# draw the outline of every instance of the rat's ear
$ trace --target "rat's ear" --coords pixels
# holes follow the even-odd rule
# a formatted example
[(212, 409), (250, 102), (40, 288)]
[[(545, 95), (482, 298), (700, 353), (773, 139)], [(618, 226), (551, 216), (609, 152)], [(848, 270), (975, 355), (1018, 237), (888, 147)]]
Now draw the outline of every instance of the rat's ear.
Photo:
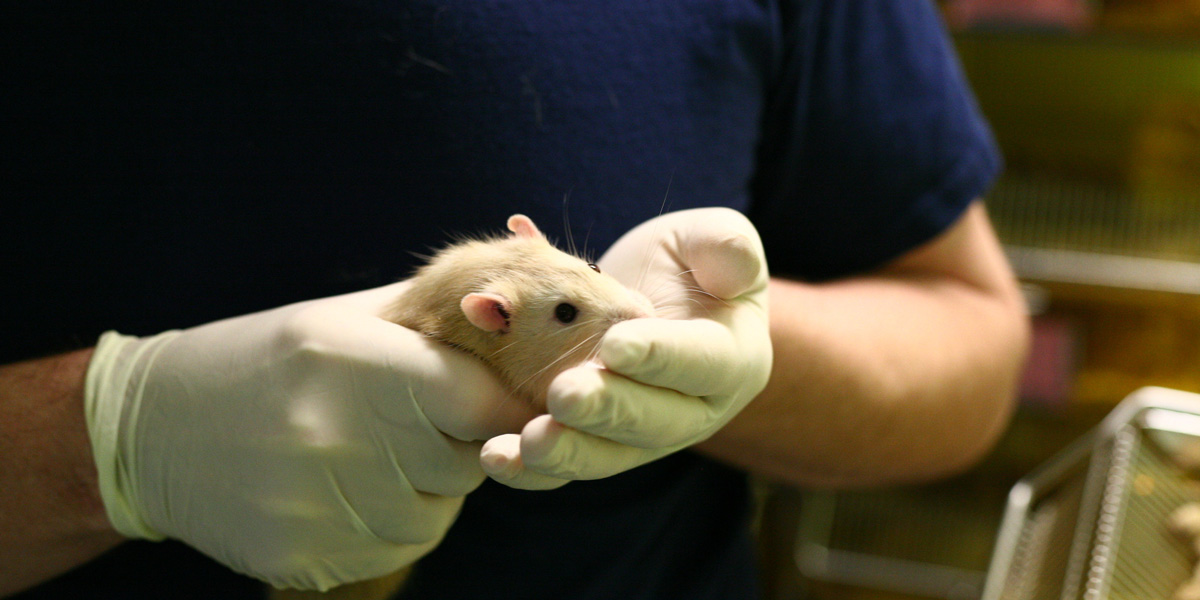
[(507, 224), (508, 229), (516, 234), (520, 237), (540, 237), (541, 233), (529, 217), (521, 214), (516, 214), (509, 217)]
[(493, 293), (472, 293), (463, 297), (460, 306), (467, 319), (474, 325), (482, 330), (490, 332), (495, 331), (507, 332), (509, 327), (509, 320), (511, 305), (509, 301), (501, 295)]

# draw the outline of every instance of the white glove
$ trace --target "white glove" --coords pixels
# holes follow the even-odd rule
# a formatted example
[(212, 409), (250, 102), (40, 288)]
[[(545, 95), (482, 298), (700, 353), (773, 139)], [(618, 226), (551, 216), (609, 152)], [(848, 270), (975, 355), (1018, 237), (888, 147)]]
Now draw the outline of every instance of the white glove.
[(104, 502), (111, 523), (124, 535), (149, 539), (178, 538), (238, 571), (283, 587), (323, 589), (392, 572), (424, 555), (438, 543), (458, 513), (464, 496), (482, 483), (478, 441), (519, 428), (534, 415), (524, 402), (512, 401), (493, 374), (477, 359), (378, 317), (408, 284), (404, 282), (358, 293), (302, 303), (147, 338), (135, 338), (109, 332), (99, 341), (86, 378), (86, 414)]
[(520, 433), (494, 437), (483, 447), (482, 462), (490, 477), (509, 486), (526, 489), (550, 489), (574, 480), (606, 478), (704, 440), (730, 420), (765, 387), (771, 369), (772, 353), (767, 312), (768, 273), (762, 245), (754, 226), (742, 215), (728, 208), (706, 208), (670, 213), (645, 222), (621, 237), (597, 264), (627, 286), (643, 292), (657, 306), (659, 318), (626, 321), (611, 327), (601, 343), (599, 357), (605, 368), (585, 365), (562, 372), (551, 385), (547, 402), (549, 414), (531, 420)]

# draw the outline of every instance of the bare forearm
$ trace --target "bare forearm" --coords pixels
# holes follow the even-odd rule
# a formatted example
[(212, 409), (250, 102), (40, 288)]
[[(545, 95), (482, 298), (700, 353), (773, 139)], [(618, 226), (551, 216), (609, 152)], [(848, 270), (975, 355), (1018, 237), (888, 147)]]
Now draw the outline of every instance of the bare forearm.
[(110, 527), (101, 504), (83, 411), (83, 381), (91, 351), (87, 350), (0, 367), (0, 596), (8, 595), (73, 568), (118, 544), (122, 538)]
[(818, 285), (776, 280), (771, 283), (771, 324), (775, 358), (769, 387), (738, 417), (699, 449), (757, 472), (805, 486), (842, 487), (918, 481), (952, 473), (970, 465), (991, 447), (1007, 422), (1028, 337), (1021, 299), (997, 247), (987, 246), (983, 258), (986, 286), (940, 273), (899, 268), (871, 276)]

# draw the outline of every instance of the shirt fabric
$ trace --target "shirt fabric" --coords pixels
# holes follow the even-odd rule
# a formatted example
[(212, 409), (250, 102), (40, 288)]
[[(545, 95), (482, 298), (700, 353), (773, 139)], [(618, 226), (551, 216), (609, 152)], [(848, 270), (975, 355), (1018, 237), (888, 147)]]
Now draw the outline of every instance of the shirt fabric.
[[(0, 225), (0, 275), (12, 291), (0, 347), (4, 362), (89, 345), (106, 328), (142, 335), (391, 282), (409, 275), (418, 255), (445, 244), (453, 234), (500, 231), (510, 213), (526, 213), (554, 240), (568, 237), (595, 259), (624, 231), (660, 213), (700, 206), (729, 206), (749, 214), (764, 238), (772, 273), (816, 281), (870, 270), (934, 237), (952, 223), (994, 177), (1000, 161), (931, 2), (877, 0), (666, 0), (655, 2), (450, 0), (307, 0), (296, 2), (127, 3), (102, 1), (25, 3), (13, 8), (5, 33), (9, 89), (0, 100), (8, 143), (1, 149), (6, 217)], [(403, 598), (753, 598), (756, 594), (746, 475), (686, 451), (606, 480), (573, 483), (553, 492), (519, 492), (488, 482), (469, 497), (442, 545), (417, 565)], [(90, 597), (251, 598), (262, 588), (175, 542), (130, 544), (17, 598)]]

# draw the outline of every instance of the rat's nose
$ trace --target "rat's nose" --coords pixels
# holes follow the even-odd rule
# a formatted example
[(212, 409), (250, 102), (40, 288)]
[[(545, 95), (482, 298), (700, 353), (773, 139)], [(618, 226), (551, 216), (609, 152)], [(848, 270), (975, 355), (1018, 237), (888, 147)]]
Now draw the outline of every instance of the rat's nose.
[(655, 316), (655, 310), (653, 305), (646, 296), (636, 291), (630, 290), (629, 293), (633, 301), (633, 308), (628, 312), (628, 319), (639, 318), (647, 318)]

